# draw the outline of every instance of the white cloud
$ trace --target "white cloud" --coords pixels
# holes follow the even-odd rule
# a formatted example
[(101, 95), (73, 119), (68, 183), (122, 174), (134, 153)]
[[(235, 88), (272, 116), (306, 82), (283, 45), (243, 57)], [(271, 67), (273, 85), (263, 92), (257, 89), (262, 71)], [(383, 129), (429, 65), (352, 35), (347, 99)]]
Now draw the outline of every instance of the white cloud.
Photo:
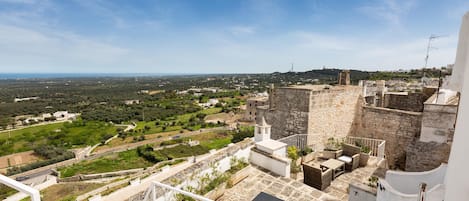
[[(51, 31), (47, 32), (41, 32), (24, 28), (4, 25), (0, 25), (0, 72), (36, 72), (40, 71), (49, 72), (60, 68), (64, 71), (70, 72), (95, 71), (95, 67), (100, 65), (107, 66), (116, 63), (129, 53), (128, 49), (123, 48), (86, 38), (70, 33), (60, 33)], [(80, 69), (66, 69), (71, 67), (80, 67)]]
[(251, 26), (245, 26), (240, 25), (236, 26), (228, 27), (228, 31), (235, 35), (251, 34), (255, 33), (256, 29), (255, 27)]
[(372, 4), (360, 7), (358, 10), (374, 18), (385, 20), (385, 21), (394, 26), (400, 26), (402, 17), (408, 13), (416, 4), (417, 0), (379, 0), (374, 4)]

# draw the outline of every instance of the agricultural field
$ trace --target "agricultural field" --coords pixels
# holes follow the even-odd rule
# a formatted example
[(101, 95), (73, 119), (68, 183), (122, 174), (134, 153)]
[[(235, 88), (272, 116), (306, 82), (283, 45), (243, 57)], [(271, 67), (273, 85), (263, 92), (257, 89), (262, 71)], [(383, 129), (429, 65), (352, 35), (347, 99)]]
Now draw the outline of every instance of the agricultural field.
[(8, 197), (18, 192), (18, 191), (5, 185), (1, 184), (0, 185), (0, 200), (3, 200)]
[(73, 148), (96, 144), (117, 134), (116, 127), (109, 123), (77, 120), (71, 123), (69, 122), (37, 126), (16, 130), (9, 132), (4, 132), (0, 133), (0, 156), (32, 150), (37, 147), (45, 145), (52, 145), (58, 147)]
[[(177, 145), (173, 147), (163, 148), (159, 148), (159, 145), (151, 146), (149, 151), (153, 155), (159, 156), (161, 158), (157, 160), (150, 159), (138, 153), (138, 149), (122, 152), (92, 160), (81, 162), (68, 167), (60, 168), (61, 177), (68, 177), (80, 174), (91, 174), (109, 172), (139, 168), (143, 168), (151, 166), (158, 162), (180, 158), (200, 155), (208, 153), (210, 149), (219, 149), (224, 147), (231, 143), (232, 136), (228, 134), (211, 132), (193, 136), (186, 138), (182, 138), (175, 140), (170, 140), (162, 144), (171, 145)], [(200, 141), (200, 145), (191, 147), (181, 142), (186, 142), (190, 139)]]
[(198, 112), (193, 113), (189, 113), (166, 118), (165, 120), (146, 121), (142, 121), (136, 122), (138, 126), (134, 129), (141, 132), (144, 134), (151, 134), (158, 133), (166, 131), (172, 131), (184, 129), (191, 130), (197, 130), (203, 127), (211, 126), (207, 124), (203, 126), (204, 122), (202, 117), (202, 120), (196, 119), (198, 114), (203, 114), (204, 116), (212, 114), (216, 114), (221, 112), (223, 108), (218, 108), (214, 107), (216, 108), (211, 108), (202, 110)]
[[(41, 191), (41, 200), (44, 201), (74, 201), (78, 196), (91, 191), (107, 184), (103, 183), (87, 183), (73, 182), (69, 182), (67, 183), (62, 183), (51, 186)], [(29, 199), (23, 199), (26, 200), (31, 200)]]
[(108, 172), (112, 172), (116, 171), (148, 167), (153, 165), (153, 163), (149, 162), (138, 155), (136, 150), (130, 150), (128, 151), (122, 152), (114, 154), (93, 160), (85, 161), (63, 168), (59, 168), (60, 174), (61, 172), (61, 177), (68, 177), (73, 176), (79, 174), (91, 174)]

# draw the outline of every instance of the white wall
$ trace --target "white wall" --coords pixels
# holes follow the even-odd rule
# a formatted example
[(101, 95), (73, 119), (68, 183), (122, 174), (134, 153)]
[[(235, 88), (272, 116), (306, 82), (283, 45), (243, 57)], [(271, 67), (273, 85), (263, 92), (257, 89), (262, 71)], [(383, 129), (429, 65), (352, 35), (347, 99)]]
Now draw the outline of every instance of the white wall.
[(273, 154), (274, 155), (280, 156), (282, 157), (286, 157), (286, 147), (283, 147), (279, 149), (274, 151)]
[(376, 201), (376, 194), (373, 193), (365, 190), (363, 189), (369, 187), (358, 187), (353, 184), (350, 184), (349, 187), (349, 197), (348, 201)]
[[(385, 181), (380, 179), (379, 182), (381, 186), (382, 184), (383, 189), (378, 187), (376, 201), (417, 201), (419, 193), (415, 194), (407, 194), (396, 191), (395, 189)], [(427, 191), (424, 197), (425, 197), (425, 201), (441, 201), (443, 200), (443, 196), (445, 189), (444, 185), (437, 185), (430, 189), (427, 189)]]
[(291, 162), (280, 161), (264, 155), (253, 151), (251, 151), (250, 160), (250, 162), (256, 165), (260, 166), (269, 170), (276, 174), (277, 174), (284, 177), (290, 177), (290, 164)]
[(439, 184), (443, 184), (444, 182), (447, 166), (443, 164), (439, 167), (433, 170), (428, 171), (424, 172), (409, 172), (387, 171), (386, 174), (386, 182), (390, 184), (394, 189), (402, 193), (407, 194), (418, 194), (421, 183), (427, 183), (427, 189), (430, 189), (434, 187)]
[[(469, 61), (469, 11), (463, 18), (463, 22), (461, 26), (458, 48), (457, 59), (463, 59), (459, 57), (462, 56), (465, 62), (462, 68), (466, 69), (462, 77), (466, 79), (463, 82), (459, 107), (458, 117), (456, 123), (455, 133), (450, 155), (446, 179), (446, 186), (445, 201), (452, 201), (469, 200), (469, 187), (468, 183), (469, 179), (468, 166), (469, 168), (469, 162), (467, 154), (469, 151), (469, 147), (467, 143), (469, 142), (469, 86)], [(460, 48), (464, 48), (462, 52)]]

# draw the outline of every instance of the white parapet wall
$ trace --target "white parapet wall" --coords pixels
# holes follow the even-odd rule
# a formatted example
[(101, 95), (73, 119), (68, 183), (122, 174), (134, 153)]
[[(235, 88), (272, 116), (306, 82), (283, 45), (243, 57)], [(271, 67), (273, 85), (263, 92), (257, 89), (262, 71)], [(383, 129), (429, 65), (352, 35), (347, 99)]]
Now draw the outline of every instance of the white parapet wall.
[(410, 172), (388, 171), (386, 174), (386, 180), (381, 179), (379, 180), (377, 194), (377, 201), (416, 201), (418, 197), (420, 190), (420, 184), (423, 183), (427, 184), (426, 191), (426, 201), (440, 201), (443, 199), (444, 193), (445, 188), (444, 183), (447, 166), (446, 164), (442, 164), (441, 166), (433, 170), (428, 171), (424, 172)]
[(250, 163), (251, 163), (269, 170), (274, 173), (281, 176), (286, 177), (290, 177), (290, 168), (291, 160), (287, 158), (283, 157), (278, 157), (274, 155), (270, 155), (255, 148), (254, 147), (251, 151), (250, 158)]

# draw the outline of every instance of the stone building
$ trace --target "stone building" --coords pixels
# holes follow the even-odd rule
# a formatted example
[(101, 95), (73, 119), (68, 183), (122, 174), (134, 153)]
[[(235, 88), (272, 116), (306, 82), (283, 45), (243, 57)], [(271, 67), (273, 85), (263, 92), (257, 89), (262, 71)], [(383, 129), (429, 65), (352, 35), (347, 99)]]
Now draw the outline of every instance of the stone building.
[(350, 134), (357, 107), (361, 106), (361, 95), (362, 91), (361, 87), (348, 85), (349, 86), (311, 85), (304, 85), (300, 86), (296, 86), (276, 88), (271, 93), (271, 102), (269, 106), (257, 107), (257, 123), (261, 124), (260, 117), (264, 116), (268, 124), (272, 125), (272, 139), (278, 139), (292, 135), (299, 134), (308, 134), (308, 145), (312, 145), (321, 147), (330, 137), (341, 138)]
[(268, 97), (263, 96), (261, 97), (255, 97), (247, 99), (246, 104), (246, 109), (244, 117), (245, 122), (246, 121), (256, 121), (257, 109), (258, 106), (261, 106), (268, 105), (269, 99)]
[(350, 85), (350, 71), (348, 70), (344, 70), (340, 72), (339, 75), (338, 81), (338, 85)]

